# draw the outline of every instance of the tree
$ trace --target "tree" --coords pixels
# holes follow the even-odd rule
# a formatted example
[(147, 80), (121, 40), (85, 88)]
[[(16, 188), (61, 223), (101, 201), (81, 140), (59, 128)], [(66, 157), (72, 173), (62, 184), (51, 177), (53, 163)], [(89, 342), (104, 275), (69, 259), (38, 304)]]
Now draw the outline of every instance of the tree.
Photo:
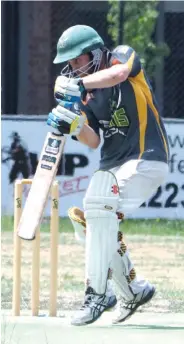
[(124, 1), (123, 18), (122, 24), (119, 23), (120, 2), (118, 1), (109, 0), (109, 4), (110, 8), (107, 16), (107, 20), (109, 25), (108, 32), (115, 45), (119, 44), (118, 40), (119, 36), (119, 29), (123, 30), (123, 42), (120, 43), (129, 45), (135, 49), (139, 55), (142, 63), (151, 79), (154, 75), (156, 65), (161, 62), (161, 57), (169, 55), (169, 50), (168, 46), (164, 43), (156, 44), (154, 41), (154, 34), (156, 26), (156, 22), (159, 14), (158, 9), (158, 3), (160, 2), (154, 0), (150, 1)]

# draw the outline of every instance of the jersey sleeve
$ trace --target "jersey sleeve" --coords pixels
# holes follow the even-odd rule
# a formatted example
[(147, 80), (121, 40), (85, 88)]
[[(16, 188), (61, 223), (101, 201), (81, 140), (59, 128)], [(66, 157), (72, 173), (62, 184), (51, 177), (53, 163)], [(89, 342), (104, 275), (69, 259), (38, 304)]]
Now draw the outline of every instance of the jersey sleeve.
[(137, 54), (134, 49), (129, 46), (123, 45), (121, 45), (117, 47), (112, 51), (112, 55), (111, 59), (110, 64), (113, 65), (120, 63), (124, 64), (128, 64), (128, 65), (130, 72), (129, 77), (134, 77), (138, 75), (142, 68), (140, 60)]
[(86, 122), (85, 123), (91, 127), (95, 132), (98, 136), (100, 136), (99, 125), (99, 124), (96, 118), (93, 114), (92, 110), (90, 108), (87, 104), (85, 106), (82, 102), (80, 107), (81, 113), (82, 114), (80, 115), (85, 116), (86, 120)]

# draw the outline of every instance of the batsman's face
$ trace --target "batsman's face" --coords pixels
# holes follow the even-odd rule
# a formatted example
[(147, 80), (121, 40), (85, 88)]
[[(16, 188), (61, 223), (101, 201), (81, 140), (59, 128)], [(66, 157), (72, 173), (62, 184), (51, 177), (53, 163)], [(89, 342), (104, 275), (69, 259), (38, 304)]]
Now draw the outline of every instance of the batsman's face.
[(82, 55), (77, 58), (73, 59), (67, 62), (69, 62), (69, 63), (72, 68), (72, 70), (82, 77), (86, 75), (86, 68), (90, 62), (90, 58), (88, 54), (83, 54), (85, 55)]

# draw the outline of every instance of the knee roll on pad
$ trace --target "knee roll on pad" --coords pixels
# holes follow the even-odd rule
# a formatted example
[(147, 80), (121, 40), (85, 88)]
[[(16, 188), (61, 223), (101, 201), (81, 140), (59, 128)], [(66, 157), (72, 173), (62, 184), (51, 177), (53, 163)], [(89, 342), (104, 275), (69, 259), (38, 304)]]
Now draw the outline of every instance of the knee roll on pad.
[(98, 212), (99, 217), (103, 216), (105, 214), (102, 212), (109, 212), (116, 213), (118, 205), (119, 197), (119, 191), (118, 184), (116, 178), (113, 173), (112, 173), (108, 171), (104, 171), (98, 170), (100, 171), (95, 172), (91, 180), (84, 199), (83, 204), (85, 213), (87, 212), (91, 217), (93, 212), (89, 212), (87, 211), (94, 210), (99, 210), (99, 214)]

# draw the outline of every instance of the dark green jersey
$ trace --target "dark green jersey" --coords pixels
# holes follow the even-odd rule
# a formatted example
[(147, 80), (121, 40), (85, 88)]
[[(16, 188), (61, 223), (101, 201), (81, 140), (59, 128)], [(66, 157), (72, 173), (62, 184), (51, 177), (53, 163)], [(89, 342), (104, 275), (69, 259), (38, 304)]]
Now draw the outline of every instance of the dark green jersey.
[(128, 79), (120, 84), (110, 88), (98, 89), (93, 90), (87, 96), (86, 101), (82, 104), (82, 109), (85, 113), (89, 124), (98, 135), (100, 128), (103, 132), (104, 142), (101, 151), (100, 169), (109, 169), (122, 164), (131, 159), (159, 160), (158, 161), (168, 162), (168, 147), (167, 138), (163, 122), (160, 116), (153, 92), (136, 52), (130, 47), (126, 46), (118, 46), (110, 55), (107, 66), (111, 66), (120, 63), (128, 63), (130, 71)]

